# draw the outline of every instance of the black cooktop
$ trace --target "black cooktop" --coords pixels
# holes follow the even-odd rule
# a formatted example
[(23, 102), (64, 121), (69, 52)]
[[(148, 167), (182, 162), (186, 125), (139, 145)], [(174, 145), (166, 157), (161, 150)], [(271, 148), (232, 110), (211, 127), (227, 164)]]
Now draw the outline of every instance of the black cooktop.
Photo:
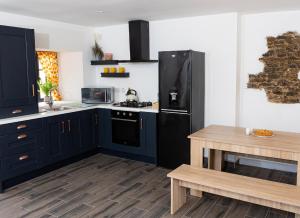
[(120, 107), (125, 107), (140, 108), (152, 106), (152, 102), (144, 102), (128, 101), (129, 102), (125, 101), (124, 102), (114, 103), (113, 106)]

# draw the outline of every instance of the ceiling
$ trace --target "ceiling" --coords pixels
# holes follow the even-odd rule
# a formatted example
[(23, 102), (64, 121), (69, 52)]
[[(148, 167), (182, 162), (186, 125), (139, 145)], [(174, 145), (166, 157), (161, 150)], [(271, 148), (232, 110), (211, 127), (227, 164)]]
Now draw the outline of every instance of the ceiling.
[[(129, 20), (136, 19), (155, 20), (202, 15), (209, 14), (213, 14), (231, 12), (239, 12), (246, 13), (291, 10), (300, 10), (300, 0), (0, 0), (0, 11), (30, 16), (60, 21), (87, 26), (104, 26), (125, 23)], [(103, 11), (103, 13), (98, 13), (95, 11)]]

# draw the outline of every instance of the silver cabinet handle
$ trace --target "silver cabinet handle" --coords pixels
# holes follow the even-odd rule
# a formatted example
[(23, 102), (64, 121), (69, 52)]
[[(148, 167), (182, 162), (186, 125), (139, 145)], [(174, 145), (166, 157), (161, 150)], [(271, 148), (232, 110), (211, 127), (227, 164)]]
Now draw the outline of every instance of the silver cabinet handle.
[(19, 159), (21, 161), (25, 160), (29, 158), (29, 155), (22, 155), (24, 156), (20, 156)]
[(143, 119), (141, 117), (140, 122), (140, 129), (143, 129)]
[(22, 113), (22, 110), (20, 109), (15, 109), (17, 110), (13, 110), (12, 113), (13, 114), (17, 114)]
[(26, 134), (22, 134), (18, 136), (17, 139), (19, 140), (27, 138), (27, 135)]
[(17, 126), (17, 130), (23, 129), (27, 128), (27, 125), (26, 124), (22, 124)]
[(122, 121), (131, 122), (135, 122), (136, 124), (137, 120), (126, 119), (118, 118), (111, 118), (111, 120)]

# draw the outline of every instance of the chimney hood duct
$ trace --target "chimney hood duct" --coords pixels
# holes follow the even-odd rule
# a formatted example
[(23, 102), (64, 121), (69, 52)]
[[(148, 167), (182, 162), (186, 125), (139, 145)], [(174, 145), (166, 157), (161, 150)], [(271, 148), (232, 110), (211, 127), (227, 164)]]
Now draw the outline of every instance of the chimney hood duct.
[(145, 62), (149, 61), (150, 57), (149, 44), (149, 23), (148, 21), (140, 20), (131, 20), (133, 21), (129, 21), (129, 29), (130, 49), (130, 57), (131, 61), (136, 62)]

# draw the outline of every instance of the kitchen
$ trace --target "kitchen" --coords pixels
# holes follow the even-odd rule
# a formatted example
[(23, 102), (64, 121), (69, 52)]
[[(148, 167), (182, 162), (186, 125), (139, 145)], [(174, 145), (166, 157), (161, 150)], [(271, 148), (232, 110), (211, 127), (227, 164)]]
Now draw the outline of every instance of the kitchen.
[[(262, 43), (243, 34), (254, 29), (258, 14), (241, 15), (236, 10), (210, 15), (183, 16), (170, 15), (164, 18), (147, 19), (141, 15), (137, 18), (122, 18), (122, 22), (108, 16), (106, 10), (96, 12), (88, 22), (83, 15), (74, 23), (66, 18), (47, 20), (47, 10), (42, 3), (39, 9), (44, 11), (46, 17), (26, 13), (18, 15), (8, 7), (5, 12), (0, 12), (1, 28), (1, 67), (1, 74), (0, 97), (1, 187), (3, 204), (0, 208), (0, 215), (4, 217), (40, 217), (44, 215), (50, 217), (168, 217), (172, 211), (170, 191), (171, 184), (167, 174), (184, 163), (189, 164), (195, 158), (190, 148), (189, 135), (213, 124), (230, 126), (259, 127), (284, 131), (299, 132), (294, 120), (265, 122), (261, 119), (251, 119), (254, 112), (248, 109), (255, 98), (244, 89), (246, 71), (253, 71), (246, 59), (253, 53), (246, 42)], [(241, 213), (240, 217), (255, 217), (259, 216), (274, 217), (279, 214), (284, 217), (292, 214), (265, 207), (233, 200), (226, 204), (226, 199), (215, 195), (205, 195), (200, 200), (194, 192), (188, 199), (187, 207), (178, 211), (179, 216), (196, 217), (228, 217), (232, 214)], [(264, 177), (275, 172), (281, 179), (294, 184), (296, 168), (294, 163), (245, 157), (229, 153), (226, 157), (226, 170), (247, 174), (252, 172)], [(52, 91), (53, 99), (41, 96), (41, 86), (46, 82), (37, 79), (45, 71), (40, 54), (55, 55), (58, 68), (54, 77), (59, 80)], [(99, 58), (93, 54), (92, 48), (97, 41), (106, 58)], [(212, 153), (205, 149), (204, 163), (209, 166)], [(188, 3), (186, 11), (193, 11), (193, 3)], [(275, 12), (262, 16), (280, 17)], [(299, 15), (286, 12), (288, 18)]]

